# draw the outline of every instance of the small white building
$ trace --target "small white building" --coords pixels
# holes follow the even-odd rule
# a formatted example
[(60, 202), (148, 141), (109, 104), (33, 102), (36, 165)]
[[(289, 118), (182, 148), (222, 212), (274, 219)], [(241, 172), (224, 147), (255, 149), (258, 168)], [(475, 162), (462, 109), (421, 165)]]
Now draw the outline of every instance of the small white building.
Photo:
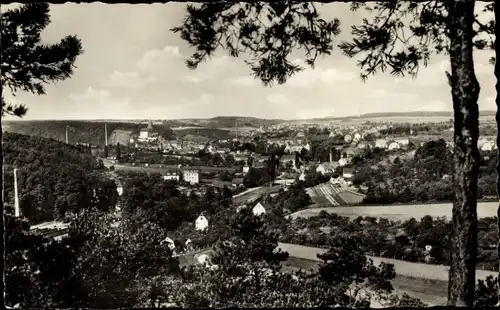
[(116, 189), (119, 196), (122, 196), (123, 192), (123, 186), (120, 184), (118, 184)]
[(195, 226), (196, 230), (203, 231), (208, 228), (209, 223), (207, 218), (203, 215), (201, 215), (196, 219), (195, 224)]
[(149, 131), (146, 129), (142, 129), (140, 132), (139, 136), (139, 140), (147, 140), (149, 137)]
[(360, 133), (355, 133), (353, 139), (355, 141), (360, 141), (362, 137)]
[(316, 172), (318, 172), (322, 174), (329, 174), (334, 172), (335, 170), (339, 165), (338, 163), (332, 162), (326, 162), (318, 165), (317, 169), (316, 167)]
[(263, 204), (262, 205), (259, 201), (253, 208), (252, 211), (254, 215), (259, 216), (266, 213), (266, 209)]
[(197, 170), (184, 170), (183, 173), (183, 180), (191, 184), (198, 184), (199, 182), (199, 171)]
[(388, 149), (389, 151), (396, 150), (400, 149), (401, 147), (399, 143), (395, 141), (388, 143)]
[(300, 181), (305, 181), (305, 174), (303, 171), (298, 178)]
[(242, 172), (244, 173), (248, 173), (250, 168), (248, 165), (249, 164), (245, 164), (243, 167)]
[(163, 174), (163, 178), (166, 182), (168, 180), (172, 180), (179, 181), (180, 178), (178, 173), (168, 173), (164, 175)]
[(170, 250), (174, 250), (175, 248), (175, 244), (173, 240), (171, 238), (167, 237), (160, 243), (165, 244), (165, 242)]
[(350, 161), (346, 158), (341, 158), (340, 160), (339, 158), (338, 165), (342, 167), (348, 164), (349, 162)]
[(496, 146), (494, 142), (488, 141), (484, 143), (480, 146), (480, 149), (483, 151), (491, 151), (497, 148), (496, 147)]
[(388, 148), (387, 147), (387, 140), (385, 139), (376, 139), (375, 142), (375, 147), (382, 149)]
[(352, 135), (348, 134), (344, 136), (344, 141), (347, 143), (349, 143), (353, 141), (353, 139)]
[(206, 265), (205, 266), (210, 264), (210, 257), (206, 254), (202, 254), (198, 256), (197, 255), (196, 261), (197, 259), (198, 264), (202, 265)]

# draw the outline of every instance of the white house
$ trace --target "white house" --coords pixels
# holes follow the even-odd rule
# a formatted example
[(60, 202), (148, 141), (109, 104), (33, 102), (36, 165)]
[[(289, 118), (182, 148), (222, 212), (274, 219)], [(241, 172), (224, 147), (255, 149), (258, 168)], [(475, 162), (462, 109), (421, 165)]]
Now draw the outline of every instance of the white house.
[(173, 240), (171, 238), (167, 237), (160, 243), (162, 244), (166, 243), (168, 247), (170, 250), (174, 250), (175, 248), (175, 244)]
[(251, 168), (247, 165), (249, 164), (245, 164), (243, 167), (242, 172), (244, 173), (248, 173), (249, 172), (249, 168)]
[(192, 242), (191, 239), (187, 239), (189, 240), (186, 240), (185, 245), (186, 251), (188, 251), (188, 252), (193, 250)]
[(383, 148), (387, 148), (387, 140), (385, 139), (376, 139), (375, 143), (375, 147), (383, 149)]
[(350, 134), (348, 134), (344, 136), (344, 140), (347, 144), (348, 143), (352, 142), (353, 138)]
[(258, 216), (266, 213), (266, 209), (263, 204), (262, 205), (260, 202), (253, 207), (252, 211), (254, 215)]
[(163, 178), (165, 181), (168, 180), (172, 180), (179, 181), (180, 178), (178, 174), (176, 173), (168, 173), (164, 175)]
[(348, 164), (349, 160), (346, 158), (342, 158), (338, 161), (338, 165), (340, 166), (344, 166)]
[(209, 222), (208, 224), (208, 220), (205, 216), (201, 215), (196, 219), (195, 224), (195, 226), (196, 230), (203, 231), (207, 228), (208, 228)]
[(206, 254), (202, 254), (198, 256), (197, 255), (196, 261), (197, 259), (198, 264), (203, 265), (208, 265), (210, 263), (210, 259), (208, 255)]
[(301, 181), (305, 181), (305, 174), (306, 173), (302, 172), (299, 177), (298, 179)]
[(333, 173), (335, 170), (339, 165), (338, 163), (332, 162), (326, 162), (318, 165), (317, 169), (316, 167), (316, 172), (318, 172), (322, 174), (326, 174)]
[(183, 173), (183, 177), (184, 181), (189, 183), (192, 184), (198, 184), (199, 182), (199, 171), (197, 170), (184, 170)]
[(119, 196), (122, 196), (123, 192), (123, 186), (120, 184), (118, 184), (117, 187), (117, 189), (116, 189)]
[(394, 141), (388, 144), (388, 150), (392, 151), (393, 150), (397, 150), (401, 148), (400, 144), (398, 142)]
[(307, 143), (302, 147), (308, 151), (310, 151), (311, 147), (309, 143)]
[(146, 128), (141, 130), (139, 136), (139, 140), (147, 140), (149, 137), (149, 132)]
[(491, 151), (497, 148), (496, 147), (496, 146), (494, 142), (488, 141), (484, 143), (480, 146), (480, 149), (483, 151)]

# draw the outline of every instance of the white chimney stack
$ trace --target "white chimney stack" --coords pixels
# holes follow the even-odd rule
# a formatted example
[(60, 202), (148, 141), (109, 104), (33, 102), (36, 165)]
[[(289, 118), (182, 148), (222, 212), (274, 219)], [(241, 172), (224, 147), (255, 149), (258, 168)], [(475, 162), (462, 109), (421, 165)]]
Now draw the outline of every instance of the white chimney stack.
[(330, 163), (334, 161), (333, 160), (332, 150), (330, 150), (329, 157), (329, 161)]
[(68, 130), (68, 126), (66, 126), (66, 144), (69, 144), (69, 139)]
[(108, 138), (107, 129), (107, 125), (105, 122), (105, 144), (107, 147), (108, 143)]
[(20, 211), (19, 200), (18, 191), (17, 172), (18, 169), (14, 169), (14, 188), (15, 200), (14, 204), (15, 212), (15, 217), (19, 217), (20, 215)]

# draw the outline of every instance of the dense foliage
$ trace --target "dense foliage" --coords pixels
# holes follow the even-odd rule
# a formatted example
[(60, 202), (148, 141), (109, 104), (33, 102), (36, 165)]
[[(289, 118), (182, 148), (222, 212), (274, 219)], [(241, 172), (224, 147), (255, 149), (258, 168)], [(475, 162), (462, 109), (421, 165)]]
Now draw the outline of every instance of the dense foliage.
[[(362, 185), (368, 188), (364, 202), (368, 204), (378, 204), (449, 201), (453, 200), (453, 188), (452, 179), (453, 171), (452, 154), (445, 141), (441, 139), (427, 142), (413, 152), (403, 153), (391, 153), (382, 149), (375, 148), (353, 158), (353, 163), (355, 167), (355, 173), (353, 181), (354, 185)], [(483, 154), (478, 184), (478, 194), (480, 198), (496, 195), (495, 181), (496, 175), (495, 169), (496, 157), (493, 151), (487, 154)]]
[(253, 216), (250, 208), (244, 208), (232, 216), (229, 225), (228, 237), (221, 239), (216, 245), (209, 261), (206, 265), (188, 267), (184, 271), (184, 277), (173, 285), (164, 285), (164, 290), (170, 292), (163, 302), (185, 307), (298, 307), (331, 306), (335, 305), (348, 306), (369, 306), (369, 297), (358, 293), (369, 290), (380, 296), (393, 292), (390, 281), (395, 276), (393, 266), (389, 265), (374, 266), (372, 262), (368, 261), (354, 239), (348, 237), (340, 239), (332, 245), (331, 251), (325, 255), (317, 273), (307, 274), (300, 272), (293, 274), (281, 272), (280, 263), (289, 256), (278, 248), (277, 235), (264, 218)]
[[(359, 244), (368, 255), (391, 258), (414, 262), (449, 265), (451, 223), (441, 218), (434, 219), (430, 216), (425, 216), (419, 221), (412, 219), (402, 222), (394, 222), (383, 218), (378, 219), (371, 217), (361, 217), (351, 220), (349, 218), (323, 212), (316, 216), (307, 218), (298, 218), (294, 221), (281, 227), (280, 241), (284, 242), (316, 247), (328, 247), (331, 241), (346, 233), (360, 238)], [(498, 260), (495, 246), (497, 241), (497, 232), (495, 218), (485, 218), (479, 220), (478, 254), (478, 267), (487, 270), (498, 270)], [(430, 246), (430, 250), (425, 247)]]
[(152, 222), (158, 225), (163, 229), (170, 231), (174, 230), (180, 226), (183, 222), (193, 223), (198, 216), (203, 212), (210, 215), (216, 213), (220, 209), (227, 208), (231, 201), (231, 192), (226, 189), (218, 190), (210, 186), (205, 192), (202, 197), (194, 192), (188, 195), (181, 192), (174, 181), (164, 181), (159, 174), (134, 173), (128, 175), (124, 185), (126, 189), (122, 198), (123, 211), (123, 215), (128, 218), (134, 218), (138, 226), (144, 223)]
[[(83, 51), (80, 39), (73, 35), (68, 35), (55, 44), (41, 44), (41, 33), (50, 24), (49, 3), (38, 3), (25, 5), (3, 12), (1, 17), (2, 59), (1, 67), (2, 87), (7, 88), (14, 94), (20, 91), (24, 91), (39, 95), (45, 94), (45, 84), (64, 80), (72, 76), (75, 62), (77, 58)], [(28, 109), (23, 105), (12, 105), (5, 101), (2, 93), (2, 115), (7, 114), (23, 117)]]
[(13, 176), (13, 168), (19, 169), (17, 173), (18, 181), (20, 206), (22, 214), (29, 219), (31, 223), (36, 223), (49, 220), (64, 218), (67, 212), (75, 212), (93, 207), (106, 211), (114, 208), (116, 200), (116, 184), (102, 174), (103, 164), (77, 147), (66, 145), (54, 140), (7, 133), (4, 138), (3, 145), (5, 152), (5, 187), (6, 201), (12, 203), (14, 199)]

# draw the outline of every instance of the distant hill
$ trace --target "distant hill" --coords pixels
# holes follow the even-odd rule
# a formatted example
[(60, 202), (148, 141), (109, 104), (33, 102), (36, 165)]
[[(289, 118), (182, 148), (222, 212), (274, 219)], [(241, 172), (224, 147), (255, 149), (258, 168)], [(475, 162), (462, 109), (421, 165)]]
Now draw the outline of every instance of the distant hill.
[[(66, 126), (68, 126), (69, 132), (69, 144), (82, 143), (89, 143), (93, 145), (103, 145), (105, 140), (105, 134), (104, 123), (107, 122), (108, 138), (108, 143), (113, 144), (117, 142), (124, 144), (128, 142), (131, 135), (137, 135), (141, 129), (147, 126), (148, 120), (37, 120), (30, 121), (16, 120), (14, 121), (4, 121), (2, 125), (2, 130), (9, 132), (52, 139), (64, 142), (66, 133)], [(238, 127), (247, 127), (258, 128), (262, 126), (282, 123), (285, 120), (272, 120), (260, 119), (252, 117), (217, 117), (209, 119), (160, 120), (152, 120), (153, 124), (153, 130), (160, 133), (165, 139), (170, 139), (187, 135), (193, 135), (205, 137), (210, 140), (215, 139), (230, 139), (235, 135), (226, 129), (236, 127), (236, 120), (238, 123)], [(178, 127), (190, 127), (183, 129), (177, 129), (175, 132), (169, 129)]]
[[(408, 112), (385, 112), (367, 113), (356, 116), (335, 117), (321, 118), (314, 118), (310, 120), (320, 120), (324, 121), (331, 120), (340, 120), (363, 119), (379, 118), (402, 117), (445, 117), (454, 118), (453, 111), (412, 111)], [(494, 111), (480, 111), (480, 116), (494, 116), (496, 112)]]
[(218, 116), (220, 117), (215, 117), (207, 120), (208, 122), (206, 126), (214, 128), (221, 128), (236, 127), (236, 123), (240, 127), (253, 127), (258, 128), (261, 126), (265, 126), (279, 124), (285, 122), (284, 120), (280, 119), (261, 119), (253, 117), (224, 116)]
[[(81, 143), (89, 143), (93, 145), (104, 145), (105, 139), (105, 130), (104, 121), (84, 121), (45, 120), (41, 121), (5, 121), (2, 125), (2, 130), (9, 132), (52, 139), (64, 142), (66, 133), (66, 126), (68, 126), (68, 135), (70, 144)], [(146, 127), (146, 123), (136, 123), (125, 121), (119, 122), (107, 122), (108, 143), (114, 144), (115, 142), (126, 143), (130, 134), (138, 134), (141, 129)], [(174, 134), (167, 125), (155, 124), (152, 128), (167, 139), (173, 138)]]
[(103, 166), (91, 155), (83, 152), (76, 147), (50, 139), (11, 133), (5, 133), (3, 140), (5, 171), (5, 193), (7, 203), (12, 204), (14, 199), (13, 186), (13, 169), (18, 168), (18, 180), (20, 205), (22, 214), (34, 224), (45, 221), (63, 218), (67, 211), (74, 212), (92, 205), (94, 194), (93, 189), (103, 189), (103, 191), (98, 191), (99, 199), (109, 195), (115, 195), (110, 191), (112, 183), (104, 178), (100, 171)]

